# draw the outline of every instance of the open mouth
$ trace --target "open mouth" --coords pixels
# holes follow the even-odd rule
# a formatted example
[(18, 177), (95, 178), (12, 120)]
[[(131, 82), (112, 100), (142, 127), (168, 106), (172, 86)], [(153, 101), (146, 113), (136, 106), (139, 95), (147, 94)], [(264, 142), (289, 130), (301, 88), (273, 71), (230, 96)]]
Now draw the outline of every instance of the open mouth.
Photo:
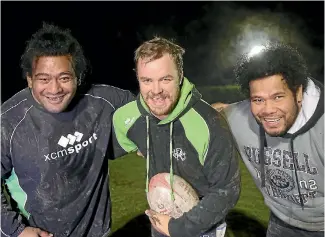
[(46, 98), (51, 102), (49, 103), (57, 104), (62, 102), (64, 98), (64, 95), (61, 96), (49, 97), (46, 96)]
[(150, 98), (150, 99), (154, 105), (159, 105), (157, 106), (164, 105), (165, 104), (166, 98), (162, 97), (158, 97), (154, 98)]
[(281, 119), (280, 118), (272, 119), (268, 119), (264, 118), (265, 121), (268, 122), (277, 122)]
[(281, 119), (282, 118), (263, 118), (264, 124), (266, 124), (268, 126), (274, 126), (278, 125)]

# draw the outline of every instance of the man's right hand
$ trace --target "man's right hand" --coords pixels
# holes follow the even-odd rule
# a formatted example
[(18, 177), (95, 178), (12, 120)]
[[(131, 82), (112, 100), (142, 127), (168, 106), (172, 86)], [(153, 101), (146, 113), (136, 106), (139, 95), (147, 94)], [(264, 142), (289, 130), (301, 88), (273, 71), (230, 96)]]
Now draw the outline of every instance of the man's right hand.
[(211, 104), (212, 107), (219, 112), (226, 108), (229, 104), (222, 103), (218, 102)]
[(139, 151), (141, 150), (137, 150), (137, 155), (143, 157), (144, 157), (142, 153)]
[(30, 227), (26, 227), (23, 231), (18, 237), (52, 237), (53, 235), (54, 234), (49, 233), (38, 228)]

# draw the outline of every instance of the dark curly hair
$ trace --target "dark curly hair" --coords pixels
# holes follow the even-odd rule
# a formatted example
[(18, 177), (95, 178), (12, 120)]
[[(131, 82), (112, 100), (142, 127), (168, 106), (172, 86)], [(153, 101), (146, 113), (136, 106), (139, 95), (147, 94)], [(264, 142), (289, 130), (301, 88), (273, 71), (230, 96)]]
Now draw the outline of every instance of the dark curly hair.
[(59, 56), (70, 55), (72, 58), (72, 66), (76, 74), (79, 86), (83, 82), (85, 75), (88, 69), (88, 62), (84, 55), (82, 48), (78, 41), (73, 37), (68, 29), (62, 29), (57, 26), (45, 23), (43, 23), (43, 27), (34, 34), (32, 36), (31, 40), (27, 42), (27, 47), (26, 45), (25, 51), (21, 58), (21, 66), (24, 79), (28, 75), (32, 75), (32, 71), (33, 65), (34, 60), (42, 56)]
[(237, 81), (241, 87), (242, 91), (245, 95), (249, 95), (249, 85), (250, 81), (274, 75), (282, 75), (291, 91), (295, 94), (298, 88), (302, 85), (304, 90), (306, 89), (309, 75), (306, 63), (302, 55), (294, 48), (288, 45), (276, 43), (266, 45), (264, 49), (256, 55), (250, 57), (248, 54), (244, 55), (239, 59), (235, 69), (235, 76)]

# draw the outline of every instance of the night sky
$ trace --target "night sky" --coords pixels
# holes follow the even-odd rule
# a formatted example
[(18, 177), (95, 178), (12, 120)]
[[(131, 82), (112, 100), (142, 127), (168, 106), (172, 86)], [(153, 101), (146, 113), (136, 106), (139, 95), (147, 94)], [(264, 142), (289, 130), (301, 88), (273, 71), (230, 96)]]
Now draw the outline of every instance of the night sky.
[[(226, 38), (234, 34), (228, 31), (232, 28), (226, 24), (236, 17), (250, 16), (266, 11), (273, 20), (280, 19), (277, 24), (282, 24), (282, 16), (289, 28), (296, 27), (296, 33), (291, 36), (292, 40), (302, 47), (312, 68), (312, 75), (324, 83), (324, 2), (237, 2), (233, 3), (225, 2), (86, 2), (73, 1), (75, 2), (1, 2), (1, 37), (2, 65), (1, 69), (2, 77), (1, 98), (2, 102), (26, 86), (26, 80), (22, 78), (20, 66), (20, 58), (24, 50), (26, 41), (30, 39), (31, 35), (41, 27), (43, 21), (55, 24), (64, 28), (70, 28), (72, 33), (82, 45), (86, 56), (90, 60), (92, 67), (92, 73), (86, 78), (94, 83), (103, 83), (112, 85), (137, 92), (137, 84), (134, 72), (133, 55), (134, 51), (144, 39), (148, 39), (155, 33), (168, 37), (173, 37), (187, 50), (184, 56), (185, 64), (185, 74), (194, 82), (201, 85), (221, 85), (233, 83), (232, 74), (232, 59), (225, 59), (230, 55), (238, 55), (237, 51), (223, 51), (225, 42), (234, 42), (231, 47), (235, 47), (236, 42), (235, 38)], [(295, 34), (302, 35), (301, 41)], [(280, 18), (275, 14), (281, 11)]]

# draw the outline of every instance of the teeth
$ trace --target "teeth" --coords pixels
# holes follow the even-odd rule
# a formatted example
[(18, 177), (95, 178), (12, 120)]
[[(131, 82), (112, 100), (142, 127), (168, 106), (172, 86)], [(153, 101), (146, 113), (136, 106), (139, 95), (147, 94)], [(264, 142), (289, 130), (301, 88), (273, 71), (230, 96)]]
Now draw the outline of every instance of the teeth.
[(264, 119), (265, 121), (270, 122), (277, 122), (281, 119), (279, 118), (277, 119)]
[(64, 97), (62, 96), (58, 97), (54, 97), (50, 98), (52, 97), (46, 97), (50, 100), (53, 101), (57, 101), (62, 99)]
[(160, 102), (164, 100), (163, 98), (155, 98), (157, 99), (153, 99), (153, 101)]

